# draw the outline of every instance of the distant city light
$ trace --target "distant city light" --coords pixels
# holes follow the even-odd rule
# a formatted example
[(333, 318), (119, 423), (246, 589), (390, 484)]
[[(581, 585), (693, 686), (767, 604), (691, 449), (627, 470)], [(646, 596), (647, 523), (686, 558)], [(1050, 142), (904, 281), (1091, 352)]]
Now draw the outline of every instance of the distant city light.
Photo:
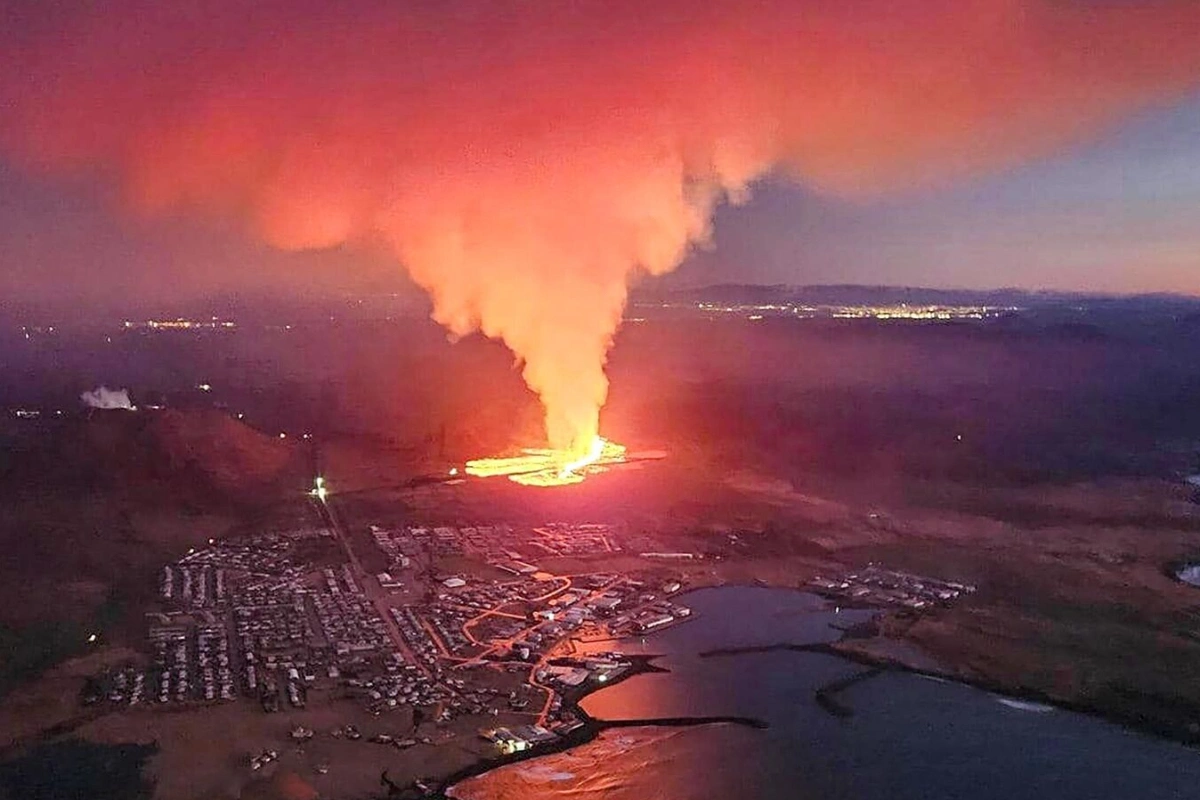
[(169, 330), (218, 329), (231, 330), (237, 327), (235, 322), (214, 317), (208, 320), (193, 320), (182, 318), (167, 320), (147, 320), (143, 321), (125, 320), (122, 326), (128, 330), (143, 329), (156, 331), (161, 330)]
[(207, 383), (198, 384), (196, 388), (201, 391), (208, 392), (212, 391), (212, 386)]
[(867, 305), (805, 304), (787, 302), (762, 304), (697, 302), (693, 303), (668, 303), (657, 304), (659, 308), (694, 310), (710, 315), (729, 315), (742, 316), (752, 321), (759, 321), (768, 316), (801, 318), (898, 320), (937, 321), (972, 319), (977, 320), (994, 318), (1023, 310), (1015, 306), (917, 304)]
[(449, 469), (449, 473), (447, 473), (451, 476), (457, 476), (459, 471), (457, 467), (453, 467)]
[(99, 636), (95, 633), (91, 633), (87, 638), (87, 643), (95, 643)]

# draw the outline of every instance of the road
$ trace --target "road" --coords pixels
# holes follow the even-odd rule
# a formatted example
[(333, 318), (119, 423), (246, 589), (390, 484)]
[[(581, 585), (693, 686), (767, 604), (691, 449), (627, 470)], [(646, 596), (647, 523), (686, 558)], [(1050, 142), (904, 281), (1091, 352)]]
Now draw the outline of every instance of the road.
[(329, 502), (329, 495), (322, 499), (312, 499), (319, 515), (338, 540), (346, 554), (354, 575), (365, 595), (371, 601), (384, 624), (396, 648), (402, 655), (407, 663), (414, 665), (429, 678), (431, 674), (423, 662), (419, 660), (409, 646), (391, 615), (390, 610), (379, 590), (372, 590), (371, 585), (367, 580), (368, 574), (355, 553), (343, 528)]

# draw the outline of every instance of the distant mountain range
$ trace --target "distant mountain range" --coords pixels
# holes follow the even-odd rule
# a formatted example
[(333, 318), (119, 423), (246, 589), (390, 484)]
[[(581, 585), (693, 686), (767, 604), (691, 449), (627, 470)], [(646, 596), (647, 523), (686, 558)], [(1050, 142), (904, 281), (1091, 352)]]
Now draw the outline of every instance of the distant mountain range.
[(979, 305), (1028, 308), (1069, 305), (1082, 305), (1094, 309), (1117, 307), (1133, 310), (1139, 308), (1162, 310), (1168, 306), (1190, 311), (1200, 308), (1200, 297), (1170, 294), (1117, 295), (1079, 292), (1039, 291), (1010, 288), (980, 290), (858, 285), (816, 285), (802, 286), (734, 284), (730, 283), (673, 291), (638, 290), (632, 299), (636, 303), (688, 302), (711, 302), (746, 305), (755, 304), (784, 304), (871, 306), (895, 305), (905, 303), (912, 305)]

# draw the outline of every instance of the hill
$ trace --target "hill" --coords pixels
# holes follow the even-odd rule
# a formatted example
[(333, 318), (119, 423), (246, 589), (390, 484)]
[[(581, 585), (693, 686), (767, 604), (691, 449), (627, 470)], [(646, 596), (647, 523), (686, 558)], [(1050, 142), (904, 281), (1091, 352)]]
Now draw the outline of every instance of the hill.
[(5, 504), (0, 505), (0, 545), (6, 557), (0, 562), (0, 639), (5, 657), (0, 660), (0, 693), (57, 661), (85, 649), (88, 635), (96, 631), (108, 641), (141, 641), (140, 611), (156, 586), (154, 575), (162, 564), (192, 547), (253, 521), (285, 491), (299, 491), (306, 482), (302, 449), (252, 429), (216, 410), (131, 412), (117, 410), (47, 419), (7, 421), (0, 430), (0, 444), (7, 456), (0, 461), (0, 479), (7, 488)]

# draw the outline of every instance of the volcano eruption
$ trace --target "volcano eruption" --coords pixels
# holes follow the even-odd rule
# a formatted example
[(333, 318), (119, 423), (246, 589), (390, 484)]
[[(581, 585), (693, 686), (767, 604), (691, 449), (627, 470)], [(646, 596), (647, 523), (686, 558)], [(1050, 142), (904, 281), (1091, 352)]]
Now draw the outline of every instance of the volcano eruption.
[(570, 482), (616, 447), (600, 440), (600, 413), (608, 395), (606, 360), (633, 280), (674, 270), (694, 247), (707, 245), (715, 207), (744, 199), (756, 181), (775, 174), (851, 200), (995, 170), (1040, 157), (1135, 113), (1191, 92), (1200, 74), (1200, 6), (1188, 0), (1088, 4), (1053, 0), (929, 0), (925, 2), (789, 0), (642, 3), (624, 0), (324, 4), (312, 2), (218, 0), (202, 5), (125, 0), (95, 5), (3, 1), (0, 17), (0, 147), (28, 169), (110, 175), (138, 213), (210, 213), (243, 220), (264, 241), (289, 250), (355, 245), (388, 252), (433, 299), (433, 316), (456, 338), (477, 332), (505, 342), (544, 409), (547, 450), (532, 453), (559, 482)]

